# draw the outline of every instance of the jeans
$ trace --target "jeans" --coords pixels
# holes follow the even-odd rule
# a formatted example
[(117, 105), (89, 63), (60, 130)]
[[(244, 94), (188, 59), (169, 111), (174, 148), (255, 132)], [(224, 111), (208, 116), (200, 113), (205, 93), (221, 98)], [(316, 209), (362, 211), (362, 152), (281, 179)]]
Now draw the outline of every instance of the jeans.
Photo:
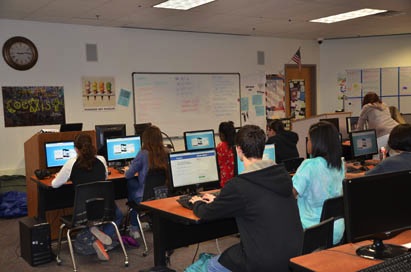
[[(113, 238), (114, 237), (116, 237), (115, 229), (113, 225), (111, 224), (105, 224), (104, 226), (103, 224), (102, 230), (104, 233)], [(117, 227), (121, 226), (122, 221), (123, 219), (123, 215), (120, 209), (116, 206), (115, 214), (115, 218), (114, 222), (116, 223)]]
[(207, 267), (207, 271), (210, 272), (229, 272), (232, 271), (228, 269), (219, 263), (218, 260), (221, 255), (217, 255), (208, 260), (209, 261)]

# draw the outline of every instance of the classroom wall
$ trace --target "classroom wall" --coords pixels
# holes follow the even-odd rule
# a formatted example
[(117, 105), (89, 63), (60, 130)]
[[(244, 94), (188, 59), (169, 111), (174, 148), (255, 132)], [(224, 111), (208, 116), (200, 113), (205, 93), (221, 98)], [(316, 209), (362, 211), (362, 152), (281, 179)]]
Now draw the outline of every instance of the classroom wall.
[[(81, 76), (113, 76), (115, 80), (115, 88), (117, 96), (121, 88), (132, 91), (131, 72), (239, 72), (242, 77), (262, 72), (269, 74), (283, 72), (284, 64), (289, 63), (297, 48), (301, 46), (303, 63), (320, 65), (320, 48), (316, 41), (225, 35), (112, 28), (34, 22), (26, 21), (0, 20), (0, 45), (10, 37), (20, 35), (31, 39), (37, 46), (39, 57), (36, 66), (27, 71), (18, 71), (11, 68), (1, 59), (0, 64), (0, 86), (64, 86), (66, 114), (66, 122), (84, 122), (83, 130), (94, 130), (94, 124), (126, 123), (128, 135), (133, 133), (133, 111), (131, 103), (128, 107), (117, 105), (115, 111), (93, 112), (83, 110), (81, 99)], [(24, 142), (43, 127), (39, 126), (4, 128), (3, 101), (0, 97), (0, 143), (1, 147), (0, 162), (0, 174), (24, 174)], [(97, 43), (98, 62), (86, 62), (86, 43)], [(265, 51), (265, 65), (257, 65), (257, 51)], [(58, 128), (57, 124), (46, 128)], [(177, 147), (181, 148), (181, 143), (176, 143)], [(243, 92), (247, 91), (242, 87)]]
[(361, 38), (326, 40), (320, 45), (319, 86), (320, 93), (317, 97), (317, 114), (331, 112), (342, 108), (342, 100), (331, 99), (340, 96), (337, 80), (338, 74), (343, 72), (348, 69), (377, 68), (411, 66), (411, 35), (400, 35), (396, 36), (388, 36)]

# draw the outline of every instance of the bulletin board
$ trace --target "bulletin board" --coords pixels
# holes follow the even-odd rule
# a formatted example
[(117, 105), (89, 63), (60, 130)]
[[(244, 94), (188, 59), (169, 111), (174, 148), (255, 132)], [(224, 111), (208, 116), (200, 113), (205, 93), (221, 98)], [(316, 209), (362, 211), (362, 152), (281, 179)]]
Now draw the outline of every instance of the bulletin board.
[(240, 73), (162, 73), (132, 72), (133, 93), (134, 123), (143, 123), (150, 122), (172, 137), (182, 137), (184, 131), (195, 130), (214, 129), (217, 133), (220, 122), (227, 121), (233, 121), (236, 126), (241, 126), (240, 107)]
[(347, 80), (346, 78), (345, 105), (345, 111), (353, 112), (353, 116), (357, 115), (358, 116), (361, 110), (361, 103), (364, 96), (367, 92), (374, 92), (378, 94), (384, 103), (390, 106), (395, 106), (403, 113), (411, 113), (411, 67), (386, 67), (388, 68), (355, 69), (347, 70), (346, 72)]

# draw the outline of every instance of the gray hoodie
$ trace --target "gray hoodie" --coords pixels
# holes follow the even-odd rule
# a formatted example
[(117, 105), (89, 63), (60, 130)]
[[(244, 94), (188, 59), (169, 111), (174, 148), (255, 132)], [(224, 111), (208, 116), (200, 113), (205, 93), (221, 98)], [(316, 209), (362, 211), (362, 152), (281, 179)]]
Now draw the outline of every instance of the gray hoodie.
[(365, 105), (364, 105), (360, 114), (358, 124), (358, 129), (361, 130), (367, 121), (368, 129), (376, 129), (377, 138), (389, 134), (394, 127), (399, 124), (393, 119), (391, 117), (388, 106), (384, 103), (370, 103)]

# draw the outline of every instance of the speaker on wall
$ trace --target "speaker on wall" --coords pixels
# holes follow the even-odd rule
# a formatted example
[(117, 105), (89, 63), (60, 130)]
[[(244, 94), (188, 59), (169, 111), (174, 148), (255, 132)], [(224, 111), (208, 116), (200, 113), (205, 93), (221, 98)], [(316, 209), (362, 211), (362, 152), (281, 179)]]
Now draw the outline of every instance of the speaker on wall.
[(33, 218), (26, 217), (19, 221), (20, 233), (20, 241), (21, 257), (26, 261), (32, 266), (36, 266), (42, 264), (50, 262), (53, 258), (51, 248), (51, 242), (50, 225), (46, 222), (40, 222)]
[(97, 45), (95, 44), (86, 44), (86, 57), (87, 61), (96, 61), (98, 60), (97, 53)]
[(265, 56), (264, 51), (257, 51), (257, 64), (260, 65), (264, 65), (265, 63)]

